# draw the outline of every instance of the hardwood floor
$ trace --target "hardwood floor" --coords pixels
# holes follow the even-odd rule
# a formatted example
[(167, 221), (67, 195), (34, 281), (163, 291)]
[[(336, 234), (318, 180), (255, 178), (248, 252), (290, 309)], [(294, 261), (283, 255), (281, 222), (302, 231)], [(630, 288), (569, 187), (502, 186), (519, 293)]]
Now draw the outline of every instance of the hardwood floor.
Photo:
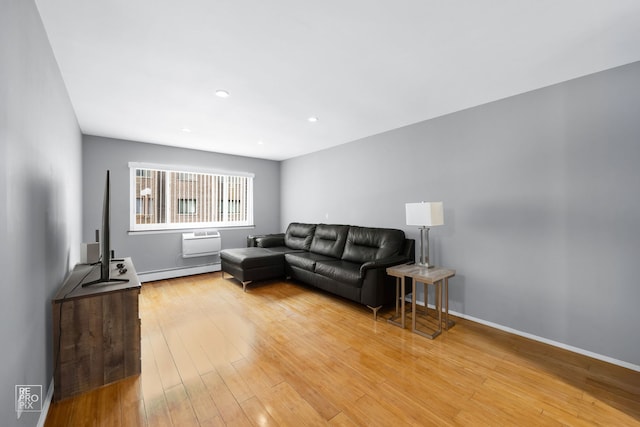
[(296, 426), (331, 425), (338, 426), (461, 425), (468, 426), (523, 425), (627, 426), (640, 425), (640, 373), (608, 364), (458, 318), (454, 328), (432, 341), (387, 323), (388, 311), (376, 322), (367, 308), (286, 281), (274, 281), (250, 285), (246, 294), (239, 283), (216, 273), (144, 284), (139, 298), (142, 327), (142, 375), (51, 405), (45, 426)]

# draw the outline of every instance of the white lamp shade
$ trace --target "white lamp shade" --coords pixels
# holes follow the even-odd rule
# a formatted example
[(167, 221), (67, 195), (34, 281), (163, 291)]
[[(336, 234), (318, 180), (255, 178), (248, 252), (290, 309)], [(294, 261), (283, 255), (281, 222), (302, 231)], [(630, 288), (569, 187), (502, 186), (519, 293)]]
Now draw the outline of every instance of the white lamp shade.
[(431, 226), (444, 225), (443, 202), (423, 202), (419, 203), (406, 203), (406, 224), (409, 225), (430, 227)]

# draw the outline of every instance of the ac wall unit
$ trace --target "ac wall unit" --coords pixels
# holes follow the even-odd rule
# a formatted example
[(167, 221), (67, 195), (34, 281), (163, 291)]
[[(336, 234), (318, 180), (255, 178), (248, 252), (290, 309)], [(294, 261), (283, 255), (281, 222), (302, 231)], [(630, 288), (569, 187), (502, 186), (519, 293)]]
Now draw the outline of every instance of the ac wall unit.
[(204, 230), (202, 231), (198, 231), (186, 233), (182, 233), (182, 257), (185, 258), (217, 255), (221, 249), (221, 237), (219, 231), (215, 230)]

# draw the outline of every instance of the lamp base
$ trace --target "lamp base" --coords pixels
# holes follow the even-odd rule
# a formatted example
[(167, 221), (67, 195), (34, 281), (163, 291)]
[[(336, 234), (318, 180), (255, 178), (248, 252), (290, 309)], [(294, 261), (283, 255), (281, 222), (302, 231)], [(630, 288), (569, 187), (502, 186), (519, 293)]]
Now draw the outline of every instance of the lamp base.
[(417, 264), (418, 266), (430, 269), (435, 267), (434, 265), (426, 263), (418, 262)]

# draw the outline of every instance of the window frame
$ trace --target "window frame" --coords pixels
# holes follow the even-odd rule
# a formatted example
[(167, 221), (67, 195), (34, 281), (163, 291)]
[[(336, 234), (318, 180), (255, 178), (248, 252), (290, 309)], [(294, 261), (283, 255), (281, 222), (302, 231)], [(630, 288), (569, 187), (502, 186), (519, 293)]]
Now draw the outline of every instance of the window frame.
[[(219, 228), (254, 227), (253, 205), (254, 194), (253, 190), (255, 175), (249, 172), (222, 170), (180, 165), (171, 165), (137, 162), (129, 162), (130, 176), (130, 193), (129, 197), (130, 211), (130, 222), (129, 231), (133, 233), (138, 232), (146, 232), (180, 230), (184, 230), (204, 228)], [(228, 220), (230, 213), (229, 209), (232, 204), (225, 199), (222, 202), (223, 221), (189, 222), (171, 222), (170, 210), (173, 203), (179, 204), (178, 200), (170, 201), (171, 194), (170, 177), (172, 172), (176, 174), (176, 178), (183, 177), (187, 174), (201, 174), (219, 176), (223, 177), (223, 187), (228, 190), (232, 177), (248, 178), (246, 184), (247, 197), (246, 204), (246, 220), (234, 221)], [(167, 201), (166, 206), (165, 223), (141, 224), (136, 223), (137, 200), (136, 189), (136, 178), (141, 176), (136, 171), (140, 169), (148, 169), (165, 172), (164, 196)], [(177, 214), (181, 216), (197, 216), (193, 213)], [(197, 212), (201, 203), (194, 198)], [(218, 209), (217, 205), (212, 204), (211, 209)]]

